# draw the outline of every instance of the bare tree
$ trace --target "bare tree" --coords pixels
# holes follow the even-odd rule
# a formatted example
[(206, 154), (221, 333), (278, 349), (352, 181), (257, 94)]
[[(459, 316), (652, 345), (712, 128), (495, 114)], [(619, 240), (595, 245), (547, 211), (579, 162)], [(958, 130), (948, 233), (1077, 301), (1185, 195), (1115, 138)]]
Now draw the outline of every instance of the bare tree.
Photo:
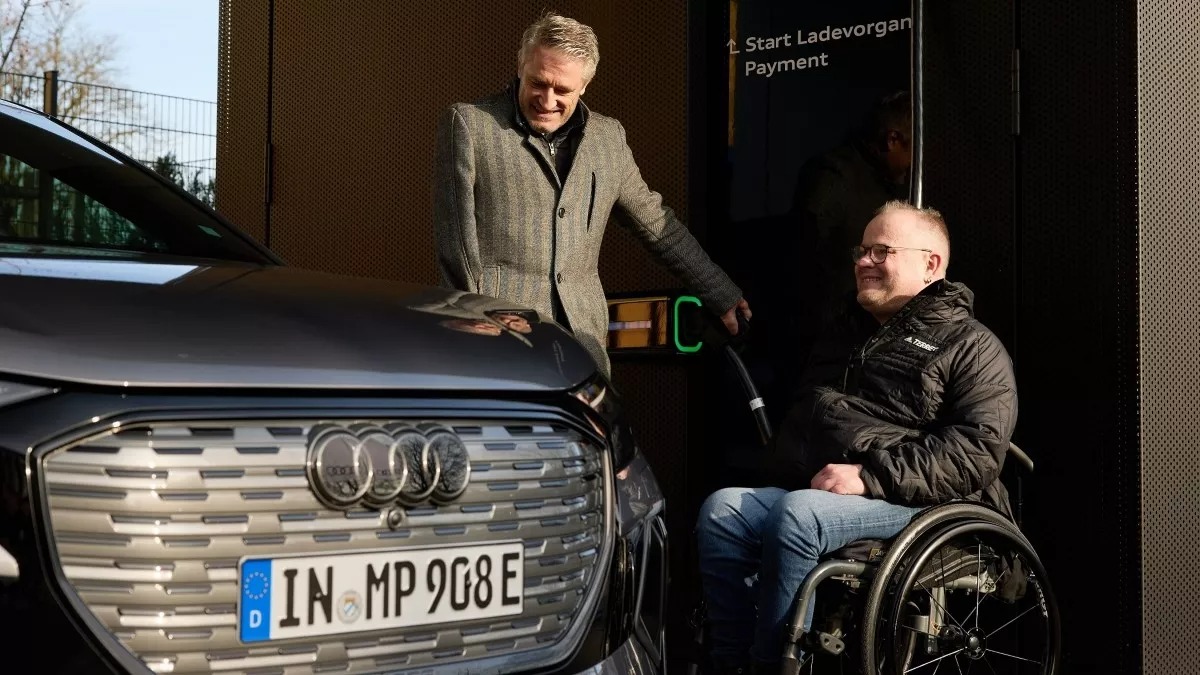
[(0, 8), (0, 38), (8, 43), (0, 42), (3, 52), (0, 58), (0, 71), (6, 70), (8, 62), (16, 45), (33, 0), (21, 0), (19, 6), (9, 7), (14, 3), (6, 1)]
[[(114, 63), (117, 53), (116, 41), (110, 36), (92, 36), (80, 26), (77, 18), (85, 0), (0, 0), (0, 43), (3, 47), (4, 63), (0, 69), (14, 74), (5, 81), (4, 96), (34, 106), (41, 106), (40, 77), (45, 71), (57, 71), (60, 83), (57, 100), (57, 116), (111, 143), (117, 143), (134, 134), (130, 127), (121, 128), (113, 125), (134, 123), (140, 110), (137, 100), (114, 88), (117, 84)], [(106, 124), (95, 124), (101, 118)]]
[(62, 78), (106, 85), (115, 85), (113, 64), (117, 49), (115, 41), (107, 36), (98, 37), (89, 34), (78, 25), (77, 15), (85, 5), (84, 0), (0, 0), (0, 41), (4, 46), (4, 59), (0, 69), (10, 72), (38, 74), (46, 70), (58, 70)]

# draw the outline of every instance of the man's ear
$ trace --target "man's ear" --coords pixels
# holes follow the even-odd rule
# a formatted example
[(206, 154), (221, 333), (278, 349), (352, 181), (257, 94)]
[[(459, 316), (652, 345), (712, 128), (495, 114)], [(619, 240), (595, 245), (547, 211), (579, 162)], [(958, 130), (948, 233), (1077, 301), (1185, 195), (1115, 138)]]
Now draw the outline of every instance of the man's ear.
[(926, 278), (930, 280), (944, 276), (943, 256), (939, 253), (935, 252), (930, 252), (926, 265)]

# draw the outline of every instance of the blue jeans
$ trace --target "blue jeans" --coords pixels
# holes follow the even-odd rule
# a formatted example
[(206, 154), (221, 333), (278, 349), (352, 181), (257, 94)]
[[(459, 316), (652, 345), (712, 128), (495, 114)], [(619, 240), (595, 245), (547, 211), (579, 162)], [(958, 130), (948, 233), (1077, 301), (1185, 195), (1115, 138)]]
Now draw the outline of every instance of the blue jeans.
[[(820, 556), (860, 539), (886, 539), (896, 536), (922, 508), (892, 504), (881, 500), (808, 489), (790, 492), (777, 488), (725, 488), (710, 495), (701, 508), (696, 531), (703, 588), (706, 602), (710, 653), (715, 663), (734, 664), (747, 661), (747, 650), (755, 661), (776, 662), (781, 658), (784, 625), (802, 581), (817, 564)], [(804, 628), (809, 629), (813, 615), (811, 604)]]

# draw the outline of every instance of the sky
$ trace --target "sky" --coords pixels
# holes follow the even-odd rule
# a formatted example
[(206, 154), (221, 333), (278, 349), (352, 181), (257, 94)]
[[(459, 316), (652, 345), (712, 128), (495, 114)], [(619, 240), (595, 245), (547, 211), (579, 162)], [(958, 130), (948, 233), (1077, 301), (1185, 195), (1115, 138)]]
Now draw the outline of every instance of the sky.
[(82, 5), (74, 20), (93, 37), (109, 37), (117, 49), (114, 79), (118, 86), (158, 94), (216, 101), (218, 80), (219, 0), (75, 0)]

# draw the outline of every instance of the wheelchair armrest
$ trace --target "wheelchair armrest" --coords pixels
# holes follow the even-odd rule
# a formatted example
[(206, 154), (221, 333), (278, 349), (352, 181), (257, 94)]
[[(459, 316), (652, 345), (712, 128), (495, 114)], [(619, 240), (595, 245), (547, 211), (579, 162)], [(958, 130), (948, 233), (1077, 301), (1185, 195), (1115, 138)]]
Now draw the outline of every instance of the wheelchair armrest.
[(1011, 457), (1015, 458), (1024, 469), (1030, 473), (1034, 473), (1034, 462), (1028, 455), (1015, 444), (1010, 442), (1009, 452), (1008, 453)]

